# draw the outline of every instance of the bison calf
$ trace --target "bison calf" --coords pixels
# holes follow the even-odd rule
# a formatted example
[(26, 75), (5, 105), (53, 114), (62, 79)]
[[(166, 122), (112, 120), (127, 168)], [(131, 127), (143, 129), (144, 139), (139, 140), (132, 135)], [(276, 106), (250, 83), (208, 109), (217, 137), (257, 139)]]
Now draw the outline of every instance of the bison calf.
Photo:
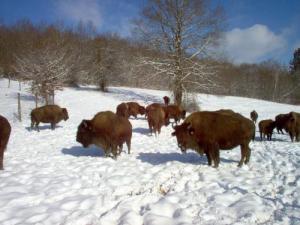
[(4, 151), (5, 151), (10, 135), (11, 131), (11, 127), (7, 119), (4, 117), (0, 115), (0, 170), (3, 170)]
[(250, 116), (253, 122), (256, 124), (256, 123), (258, 116), (257, 112), (254, 110), (250, 113)]
[(260, 138), (262, 141), (263, 137), (267, 136), (267, 140), (271, 140), (272, 138), (273, 131), (276, 126), (276, 124), (273, 120), (269, 119), (267, 120), (263, 120), (259, 122), (258, 127), (259, 125)]
[(78, 127), (76, 141), (82, 144), (85, 148), (92, 144), (94, 144), (100, 147), (104, 150), (106, 156), (108, 156), (111, 151), (115, 159), (122, 150), (123, 143), (126, 142), (128, 150), (128, 154), (130, 154), (131, 141), (132, 133), (132, 126), (128, 119), (117, 115), (110, 111), (103, 111), (105, 112), (100, 112), (95, 115), (92, 120), (83, 120)]
[(68, 120), (69, 116), (68, 117), (68, 112), (66, 108), (61, 108), (60, 106), (56, 105), (47, 105), (32, 110), (31, 113), (31, 129), (35, 126), (38, 131), (39, 131), (39, 127), (38, 126), (40, 122), (45, 123), (50, 123), (51, 125), (51, 129), (54, 130), (57, 123), (58, 123), (62, 120)]

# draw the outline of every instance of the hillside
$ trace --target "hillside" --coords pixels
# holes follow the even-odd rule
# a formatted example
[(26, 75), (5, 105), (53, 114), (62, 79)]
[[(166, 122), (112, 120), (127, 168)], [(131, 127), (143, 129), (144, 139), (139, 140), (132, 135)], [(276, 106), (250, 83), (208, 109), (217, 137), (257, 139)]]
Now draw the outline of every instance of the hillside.
[[(92, 87), (66, 88), (57, 94), (56, 103), (68, 109), (70, 119), (60, 123), (54, 132), (48, 124), (40, 124), (41, 132), (31, 131), (29, 113), (34, 107), (33, 97), (26, 93), (22, 93), (23, 122), (18, 122), (14, 115), (17, 109), (16, 96), (18, 85), (13, 82), (11, 88), (7, 88), (7, 80), (0, 78), (0, 114), (6, 117), (12, 125), (12, 133), (4, 159), (5, 170), (0, 172), (0, 225), (21, 224), (67, 224), (71, 225), (112, 224), (150, 225), (217, 224), (300, 224), (300, 143), (291, 143), (289, 136), (275, 133), (272, 141), (260, 142), (256, 132), (256, 141), (251, 143), (252, 153), (249, 165), (238, 168), (237, 164), (240, 157), (240, 151), (238, 147), (230, 151), (220, 151), (221, 162), (218, 170), (207, 166), (207, 159), (189, 150), (187, 154), (181, 154), (175, 138), (171, 136), (172, 127), (162, 127), (162, 133), (157, 137), (149, 135), (147, 122), (144, 118), (130, 119), (133, 127), (132, 148), (129, 156), (125, 146), (119, 159), (105, 158), (102, 150), (94, 146), (86, 149), (75, 141), (77, 127), (82, 119), (91, 119), (98, 111), (109, 110), (114, 111), (119, 103), (125, 101), (136, 101), (143, 105), (155, 102), (161, 102), (163, 97), (168, 92), (120, 87), (109, 88), (109, 93), (101, 93)], [(295, 106), (245, 98), (207, 95), (198, 94), (198, 101), (202, 110), (214, 110), (224, 108), (231, 108), (247, 117), (254, 108), (259, 114), (258, 120), (270, 118), (274, 118), (277, 114), (292, 111), (300, 111), (300, 106)]]

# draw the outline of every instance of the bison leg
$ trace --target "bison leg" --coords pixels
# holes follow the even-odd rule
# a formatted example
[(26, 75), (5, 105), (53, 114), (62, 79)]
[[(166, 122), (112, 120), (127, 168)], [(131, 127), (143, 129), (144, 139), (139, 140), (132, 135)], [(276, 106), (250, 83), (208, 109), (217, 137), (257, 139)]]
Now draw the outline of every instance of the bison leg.
[(242, 144), (241, 147), (241, 158), (239, 164), (238, 162), (238, 167), (241, 167), (243, 164), (245, 160), (246, 162), (246, 158), (249, 153), (248, 152), (248, 146), (244, 144)]
[(260, 138), (262, 142), (262, 132), (260, 132)]
[(290, 137), (292, 142), (294, 141), (294, 136), (292, 132), (289, 132)]
[(206, 156), (208, 161), (208, 165), (211, 166), (212, 164), (212, 160), (211, 156), (208, 151), (205, 151)]
[(118, 154), (117, 147), (117, 145), (112, 145), (112, 150), (113, 158), (116, 159)]
[(251, 149), (250, 148), (248, 143), (246, 147), (247, 147), (247, 152), (246, 157), (245, 164), (248, 164), (250, 160), (251, 153)]
[(119, 147), (118, 150), (119, 148), (118, 154), (120, 155), (123, 149), (123, 144), (122, 144), (117, 147)]
[(31, 131), (34, 127), (34, 121), (32, 119), (31, 124)]
[(51, 123), (51, 129), (54, 130), (55, 130), (55, 123)]
[(127, 148), (128, 150), (128, 154), (130, 154), (131, 144), (131, 140), (130, 139), (126, 141)]
[(4, 149), (5, 148), (1, 147), (1, 142), (0, 144), (0, 170), (2, 170), (4, 169), (3, 166), (4, 150)]
[(38, 132), (40, 131), (39, 126), (39, 122), (35, 122), (35, 126)]
[(214, 161), (214, 166), (212, 167), (217, 168), (218, 168), (220, 160), (219, 153), (220, 155), (219, 151), (219, 147), (216, 145), (210, 145), (209, 147), (208, 145), (208, 150), (210, 154), (211, 159)]

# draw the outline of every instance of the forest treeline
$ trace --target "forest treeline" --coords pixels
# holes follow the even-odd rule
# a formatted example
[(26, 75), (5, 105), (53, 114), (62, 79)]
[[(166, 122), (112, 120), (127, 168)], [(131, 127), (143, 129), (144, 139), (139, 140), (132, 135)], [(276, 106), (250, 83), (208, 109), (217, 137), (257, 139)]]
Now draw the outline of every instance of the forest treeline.
[[(80, 23), (74, 28), (68, 28), (60, 24), (53, 25), (45, 24), (34, 25), (25, 19), (13, 25), (0, 24), (0, 74), (6, 78), (31, 82), (30, 92), (37, 96), (43, 96), (46, 100), (64, 86), (75, 86), (83, 84), (93, 84), (99, 86), (100, 90), (105, 91), (108, 86), (125, 86), (158, 89), (169, 89), (171, 84), (167, 71), (158, 71), (159, 62), (166, 59), (165, 53), (151, 48), (145, 43), (139, 42), (132, 38), (124, 39), (114, 34), (98, 34), (92, 25)], [(207, 73), (192, 77), (197, 85), (188, 85), (189, 91), (193, 92), (223, 95), (241, 96), (294, 104), (300, 104), (300, 93), (299, 89), (300, 79), (299, 70), (291, 71), (289, 67), (273, 60), (266, 61), (258, 64), (246, 64), (236, 65), (225, 59), (214, 58), (195, 58), (195, 66), (207, 65), (214, 70), (214, 73)]]

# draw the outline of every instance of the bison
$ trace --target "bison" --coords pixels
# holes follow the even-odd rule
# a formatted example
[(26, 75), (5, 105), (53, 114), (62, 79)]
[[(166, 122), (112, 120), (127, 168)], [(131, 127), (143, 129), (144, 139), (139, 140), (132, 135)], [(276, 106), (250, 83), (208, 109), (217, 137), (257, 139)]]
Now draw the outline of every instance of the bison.
[(272, 138), (273, 131), (276, 126), (275, 120), (274, 122), (272, 119), (267, 119), (269, 120), (261, 120), (258, 125), (259, 126), (260, 138), (262, 141), (263, 137), (267, 136), (267, 140), (271, 140)]
[(4, 156), (4, 152), (6, 148), (7, 144), (8, 143), (11, 131), (11, 127), (10, 124), (6, 118), (0, 115), (0, 170), (2, 170), (4, 169), (3, 164)]
[(255, 124), (256, 124), (256, 123), (258, 116), (257, 112), (254, 110), (250, 113), (250, 117)]
[(145, 108), (145, 115), (146, 119), (148, 116), (148, 112), (153, 109), (158, 108), (162, 108), (165, 112), (166, 110), (166, 109), (165, 105), (164, 105), (160, 103), (153, 103), (149, 105)]
[(66, 108), (61, 108), (60, 106), (56, 105), (47, 105), (32, 110), (31, 113), (31, 129), (33, 129), (34, 125), (39, 132), (39, 128), (38, 126), (40, 122), (45, 123), (50, 123), (51, 125), (51, 129), (54, 130), (57, 123), (58, 123), (62, 120), (68, 120), (69, 116), (68, 117), (68, 112)]
[(165, 106), (166, 105), (167, 106), (170, 102), (170, 98), (168, 96), (164, 96), (163, 98)]
[(169, 119), (173, 118), (176, 124), (178, 124), (176, 123), (182, 119), (185, 119), (186, 113), (186, 111), (179, 106), (174, 104), (170, 105), (169, 105), (165, 107), (168, 114)]
[(116, 109), (116, 113), (119, 117), (120, 116), (124, 117), (128, 119), (130, 115), (129, 114), (129, 108), (127, 104), (126, 103), (122, 103), (118, 105)]
[(283, 130), (286, 130), (287, 123), (290, 117), (289, 113), (285, 114), (280, 114), (275, 117), (275, 121), (276, 127), (278, 134), (280, 134), (278, 133), (284, 134)]
[(168, 126), (169, 122), (168, 115), (166, 111), (165, 111), (163, 107), (153, 107), (148, 110), (147, 117), (149, 129), (151, 134), (152, 134), (152, 132), (160, 134), (161, 130), (161, 128), (163, 125)]
[(200, 154), (206, 153), (208, 161), (208, 165), (212, 165), (212, 159), (214, 162), (214, 167), (218, 167), (220, 161), (219, 154), (219, 150), (228, 150), (240, 145), (241, 149), (241, 159), (238, 165), (240, 168), (244, 163), (246, 164), (250, 161), (251, 150), (249, 147), (250, 140), (254, 138), (255, 134), (255, 124), (250, 120), (237, 113), (228, 114), (224, 113), (204, 111), (202, 112), (194, 112), (187, 117), (181, 125), (175, 126), (172, 135), (177, 137), (178, 145), (182, 152), (186, 152), (188, 148), (196, 150)]
[(295, 139), (298, 143), (300, 140), (300, 113), (292, 112), (291, 112), (288, 114), (288, 118), (286, 122), (285, 127), (286, 131), (289, 133), (292, 143), (294, 140)]
[(138, 114), (143, 115), (145, 114), (145, 107), (142, 106), (135, 102), (128, 102), (126, 103), (128, 106), (129, 116), (133, 116), (133, 117), (137, 118), (137, 116)]
[(76, 141), (82, 144), (85, 148), (92, 144), (94, 144), (100, 147), (104, 150), (106, 156), (108, 156), (111, 151), (115, 159), (122, 150), (123, 143), (126, 142), (128, 150), (128, 154), (130, 154), (131, 143), (132, 131), (132, 126), (128, 119), (117, 115), (110, 111), (105, 111), (97, 113), (91, 120), (83, 120), (78, 127)]

